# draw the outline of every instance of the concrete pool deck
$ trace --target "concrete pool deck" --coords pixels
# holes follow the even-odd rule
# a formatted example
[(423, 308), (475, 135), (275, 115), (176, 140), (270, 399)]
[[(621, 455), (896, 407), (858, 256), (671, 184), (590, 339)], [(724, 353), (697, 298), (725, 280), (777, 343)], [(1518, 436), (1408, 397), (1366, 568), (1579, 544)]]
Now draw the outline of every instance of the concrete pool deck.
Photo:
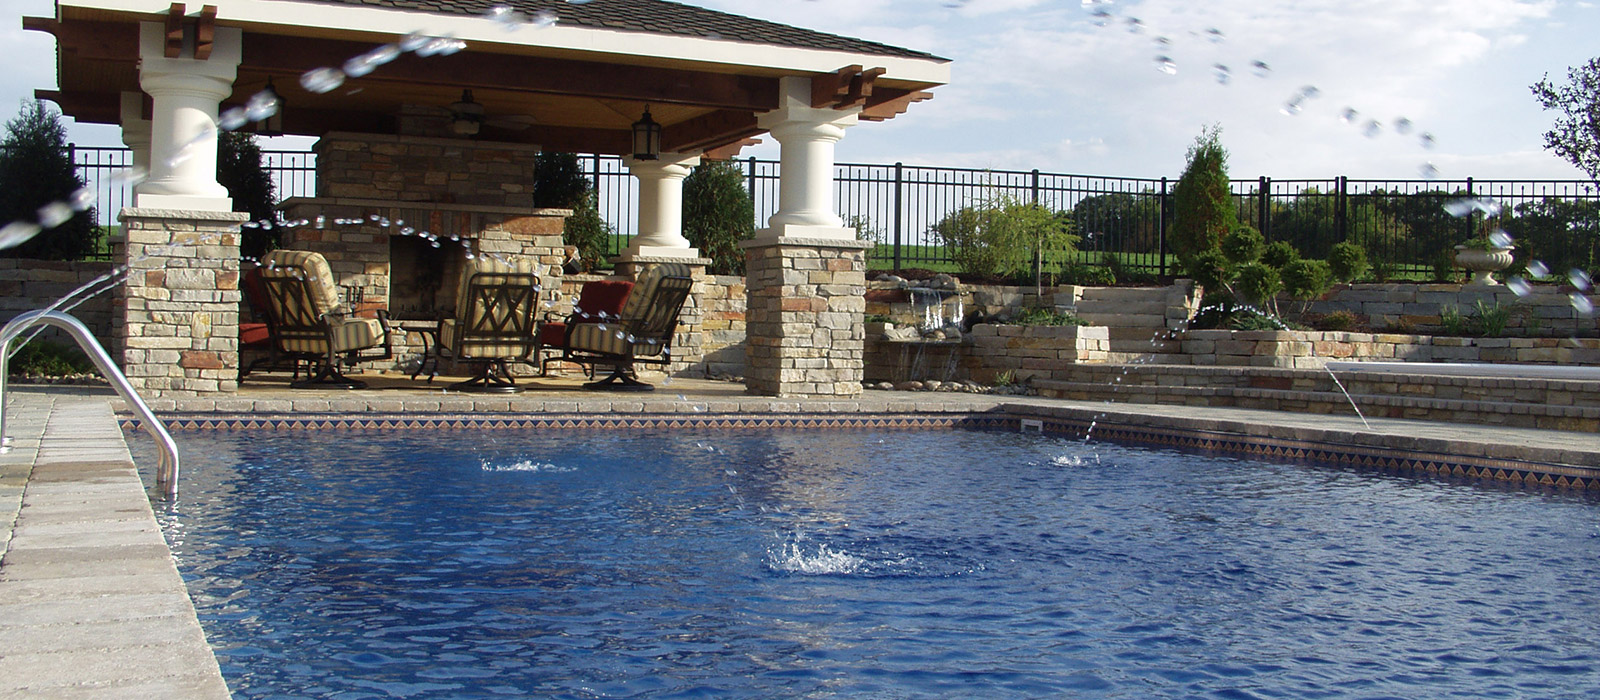
[[(229, 694), (155, 519), (145, 486), (153, 482), (153, 464), (134, 465), (113, 410), (122, 403), (107, 389), (12, 386), (8, 396), (7, 425), (13, 450), (0, 456), (0, 697), (223, 698)], [(1257, 445), (1263, 454), (1294, 457), (1306, 445), (1336, 445), (1346, 453), (1440, 456), (1457, 455), (1467, 460), (1539, 463), (1546, 473), (1580, 475), (1592, 492), (1600, 476), (1600, 434), (1372, 418), (1370, 429), (1353, 415), (1311, 415), (1249, 409), (1112, 403), (977, 394), (869, 391), (854, 400), (777, 399), (744, 395), (741, 384), (678, 379), (650, 394), (600, 394), (580, 390), (575, 379), (535, 380), (530, 391), (515, 396), (448, 393), (403, 378), (377, 377), (369, 390), (294, 390), (273, 379), (250, 383), (234, 397), (214, 399), (160, 399), (150, 404), (170, 424), (212, 421), (221, 428), (260, 418), (313, 426), (319, 419), (355, 426), (370, 418), (390, 421), (510, 419), (532, 415), (660, 423), (802, 418), (847, 420), (852, 416), (928, 417), (934, 420), (997, 415), (1038, 420), (1065, 434), (1087, 428), (1093, 435), (1215, 450)], [(1161, 442), (1164, 435), (1192, 436), (1193, 442)]]

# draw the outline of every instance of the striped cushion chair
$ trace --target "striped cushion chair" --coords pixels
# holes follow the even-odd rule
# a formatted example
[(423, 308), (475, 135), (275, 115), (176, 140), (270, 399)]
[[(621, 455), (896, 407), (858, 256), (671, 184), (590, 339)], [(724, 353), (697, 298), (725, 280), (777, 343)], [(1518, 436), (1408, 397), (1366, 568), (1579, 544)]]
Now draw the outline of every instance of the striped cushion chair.
[(310, 363), (312, 368), (307, 379), (291, 383), (294, 388), (323, 387), (365, 388), (365, 383), (345, 376), (338, 365), (392, 358), (386, 314), (380, 310), (377, 318), (355, 317), (340, 303), (338, 290), (327, 262), (321, 254), (307, 251), (274, 250), (265, 257), (261, 272), (268, 298), (267, 307), (277, 349), (283, 356)]
[(508, 362), (527, 362), (537, 346), (535, 334), (535, 312), (539, 305), (540, 278), (537, 272), (537, 261), (525, 257), (512, 260), (477, 258), (464, 269), (456, 300), (455, 317), (440, 321), (438, 351), (475, 368), (469, 380), (453, 384), (450, 389), (470, 391), (518, 392)]
[(652, 391), (654, 386), (638, 381), (634, 367), (636, 363), (666, 365), (671, 362), (671, 343), (680, 312), (693, 288), (690, 267), (679, 262), (655, 265), (640, 276), (622, 309), (620, 322), (580, 324), (571, 328), (564, 359), (582, 364), (611, 366), (611, 373), (602, 380), (585, 384), (584, 388), (634, 391)]

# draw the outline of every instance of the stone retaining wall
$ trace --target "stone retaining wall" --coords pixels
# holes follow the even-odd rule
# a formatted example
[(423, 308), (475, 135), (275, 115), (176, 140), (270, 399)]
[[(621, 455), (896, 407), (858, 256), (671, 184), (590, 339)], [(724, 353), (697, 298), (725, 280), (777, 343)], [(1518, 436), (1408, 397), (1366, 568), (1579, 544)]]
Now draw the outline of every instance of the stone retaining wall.
[(1249, 331), (1203, 330), (1180, 333), (1183, 352), (1194, 365), (1246, 366), (1296, 368), (1321, 368), (1328, 360), (1539, 364), (1600, 365), (1600, 338), (1472, 338), (1414, 335), (1300, 331)]
[(1083, 363), (1106, 363), (1110, 349), (1108, 328), (1099, 326), (1034, 326), (978, 324), (961, 341), (896, 341), (883, 339), (880, 324), (874, 324), (867, 345), (867, 381), (900, 381), (934, 379), (943, 381), (972, 380), (991, 385), (1008, 373), (1016, 381), (1067, 377), (1072, 365)]
[[(110, 262), (72, 261), (51, 261), (9, 258), (0, 258), (0, 323), (7, 322), (24, 312), (48, 307), (79, 287), (110, 271), (114, 265)], [(105, 290), (67, 311), (85, 324), (108, 351), (112, 346), (112, 321), (113, 295)], [(75, 342), (53, 327), (46, 327), (40, 337), (59, 338), (59, 342), (75, 346)]]
[[(1600, 328), (1600, 318), (1578, 312), (1573, 306), (1573, 288), (1563, 285), (1540, 284), (1532, 286), (1529, 295), (1519, 296), (1507, 286), (1472, 286), (1456, 284), (1411, 284), (1385, 283), (1342, 285), (1306, 307), (1306, 313), (1317, 314), (1345, 311), (1365, 317), (1370, 328), (1409, 329), (1415, 332), (1438, 333), (1444, 330), (1440, 317), (1449, 308), (1465, 317), (1475, 316), (1479, 302), (1487, 306), (1497, 305), (1510, 311), (1507, 327), (1513, 335), (1544, 335), (1555, 336), (1594, 335)], [(1302, 305), (1297, 301), (1281, 299), (1278, 305), (1285, 311), (1296, 310)], [(1600, 304), (1600, 295), (1589, 295), (1590, 304)]]

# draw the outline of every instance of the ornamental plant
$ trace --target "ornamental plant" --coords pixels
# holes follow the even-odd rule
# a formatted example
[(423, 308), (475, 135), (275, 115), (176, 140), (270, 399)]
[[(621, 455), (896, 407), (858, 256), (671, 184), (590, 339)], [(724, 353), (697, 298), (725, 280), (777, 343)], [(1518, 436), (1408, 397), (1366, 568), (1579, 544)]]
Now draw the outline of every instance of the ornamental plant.
[(1348, 283), (1364, 275), (1368, 268), (1368, 263), (1365, 249), (1356, 243), (1348, 242), (1343, 242), (1334, 245), (1330, 250), (1328, 261), (1331, 272), (1334, 278), (1341, 282)]
[(1220, 126), (1212, 126), (1205, 129), (1188, 152), (1186, 169), (1173, 190), (1175, 217), (1168, 235), (1181, 266), (1187, 269), (1204, 252), (1217, 249), (1223, 237), (1234, 229), (1237, 221), (1236, 208), (1231, 192), (1227, 170), (1227, 153), (1220, 141)]
[(696, 167), (685, 181), (683, 199), (683, 234), (703, 255), (713, 261), (707, 270), (709, 274), (742, 275), (745, 269), (745, 254), (738, 244), (752, 237), (755, 229), (754, 206), (740, 168), (730, 161), (707, 161)]

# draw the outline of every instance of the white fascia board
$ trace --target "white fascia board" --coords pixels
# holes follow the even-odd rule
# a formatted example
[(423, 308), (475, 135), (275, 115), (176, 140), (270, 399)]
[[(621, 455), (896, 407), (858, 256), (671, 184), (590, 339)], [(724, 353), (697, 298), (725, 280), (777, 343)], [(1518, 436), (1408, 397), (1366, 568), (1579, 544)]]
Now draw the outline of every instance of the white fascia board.
[[(197, 0), (196, 4), (216, 4), (218, 21), (321, 28), (401, 36), (414, 32), (436, 36), (451, 35), (469, 42), (542, 47), (567, 50), (759, 68), (794, 74), (830, 72), (854, 64), (887, 69), (883, 79), (942, 85), (949, 83), (950, 73), (948, 61), (776, 46), (691, 37), (561, 26), (538, 29), (528, 25), (510, 32), (492, 20), (483, 17), (436, 14), (381, 7), (295, 2), (282, 0)], [(58, 0), (58, 6), (121, 12), (165, 14), (173, 0)]]

